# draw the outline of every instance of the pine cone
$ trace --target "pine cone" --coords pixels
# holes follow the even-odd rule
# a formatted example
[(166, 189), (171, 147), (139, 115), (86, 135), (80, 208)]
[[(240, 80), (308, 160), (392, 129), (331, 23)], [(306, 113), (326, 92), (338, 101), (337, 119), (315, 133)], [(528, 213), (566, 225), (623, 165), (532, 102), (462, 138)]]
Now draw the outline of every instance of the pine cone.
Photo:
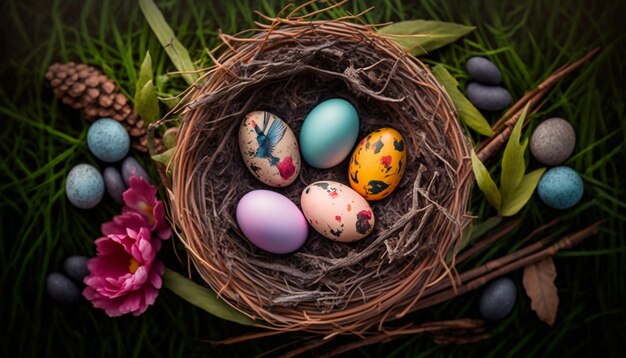
[[(98, 69), (81, 63), (69, 62), (65, 64), (55, 63), (50, 66), (46, 74), (46, 79), (50, 81), (55, 96), (61, 99), (63, 103), (75, 109), (83, 109), (86, 117), (91, 122), (102, 117), (110, 117), (120, 122), (126, 129), (131, 137), (133, 147), (143, 152), (147, 152), (147, 130), (143, 126), (143, 120), (139, 118), (125, 95), (121, 93), (114, 83)], [(158, 140), (156, 149), (161, 149), (162, 145)]]

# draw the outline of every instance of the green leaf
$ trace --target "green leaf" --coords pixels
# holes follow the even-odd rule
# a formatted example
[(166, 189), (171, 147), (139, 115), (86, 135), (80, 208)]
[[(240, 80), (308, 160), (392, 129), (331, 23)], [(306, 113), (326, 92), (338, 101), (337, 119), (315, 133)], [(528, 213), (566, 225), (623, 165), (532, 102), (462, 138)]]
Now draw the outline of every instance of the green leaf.
[[(191, 59), (187, 49), (181, 44), (164, 18), (161, 12), (155, 4), (153, 0), (139, 0), (140, 7), (149, 25), (163, 47), (178, 71), (185, 72), (195, 71), (196, 69)], [(183, 73), (182, 76), (188, 84), (192, 84), (199, 77), (197, 73)]]
[(135, 102), (137, 102), (140, 92), (144, 87), (148, 81), (152, 80), (153, 76), (152, 62), (151, 57), (149, 51), (147, 51), (139, 71), (139, 76), (136, 84), (135, 95)]
[(475, 26), (467, 26), (454, 23), (428, 20), (412, 20), (398, 22), (378, 29), (378, 32), (383, 35), (400, 35), (398, 36), (384, 36), (396, 42), (410, 51), (413, 55), (418, 56), (442, 47), (453, 42), (474, 30)]
[(479, 187), (484, 194), (489, 203), (493, 206), (498, 210), (500, 210), (501, 204), (501, 195), (494, 181), (491, 177), (489, 173), (483, 163), (479, 160), (474, 151), (472, 151), (471, 156), (473, 170), (475, 177)]
[(526, 204), (532, 195), (539, 181), (546, 169), (547, 168), (541, 168), (525, 175), (518, 186), (513, 196), (503, 203), (500, 213), (503, 216), (513, 216)]
[(260, 324), (260, 323), (237, 311), (222, 300), (218, 298), (214, 292), (208, 288), (197, 284), (172, 270), (165, 268), (163, 276), (163, 285), (170, 290), (183, 299), (207, 312), (220, 318), (248, 326)]
[(526, 167), (524, 159), (524, 154), (528, 140), (520, 143), (521, 131), (527, 113), (528, 105), (527, 104), (513, 129), (503, 155), (500, 189), (503, 204), (512, 201), (516, 191), (524, 175)]
[(173, 147), (168, 149), (162, 153), (154, 155), (151, 157), (153, 160), (162, 164), (166, 167), (168, 166), (174, 154), (176, 148), (175, 146)]
[(145, 126), (156, 121), (160, 118), (159, 102), (156, 93), (152, 80), (148, 80), (141, 90), (139, 92), (137, 97), (135, 101), (135, 109), (140, 117), (144, 120), (144, 126)]
[(460, 119), (469, 127), (481, 134), (490, 137), (494, 134), (491, 127), (487, 121), (482, 115), (460, 91), (458, 88), (458, 83), (454, 77), (441, 65), (437, 65), (432, 68), (432, 73), (446, 90), (454, 104), (459, 114)]

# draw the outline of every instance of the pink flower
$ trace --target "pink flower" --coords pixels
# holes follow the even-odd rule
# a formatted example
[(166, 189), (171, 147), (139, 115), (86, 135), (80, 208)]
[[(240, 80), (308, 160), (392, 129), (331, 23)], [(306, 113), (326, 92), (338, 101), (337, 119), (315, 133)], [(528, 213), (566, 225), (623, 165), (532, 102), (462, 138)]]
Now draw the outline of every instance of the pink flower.
[[(156, 232), (157, 236), (163, 239), (168, 239), (171, 234), (171, 228), (165, 220), (164, 213), (164, 203), (156, 198), (156, 188), (147, 182), (144, 178), (132, 176), (129, 180), (129, 188), (123, 194), (123, 199), (126, 205), (122, 210), (122, 216), (132, 212), (140, 214), (148, 224), (151, 231)], [(118, 227), (113, 229), (113, 224), (107, 223), (103, 225), (103, 233), (105, 229), (106, 224), (108, 229), (119, 231), (124, 228), (124, 223), (128, 220), (132, 220), (133, 224), (137, 219), (131, 219), (129, 215), (123, 219), (119, 217), (116, 223), (116, 218), (112, 221)]]
[[(93, 303), (93, 307), (104, 309), (107, 315), (114, 317), (129, 313), (138, 316), (154, 303), (162, 283), (161, 278), (164, 268), (162, 263), (155, 260), (156, 253), (160, 248), (161, 240), (157, 238), (152, 239), (150, 229), (145, 226), (135, 230), (129, 227), (124, 234), (110, 234), (96, 240), (97, 256), (89, 260), (88, 267), (90, 273), (83, 281), (87, 285), (82, 294)], [(130, 226), (134, 226), (137, 222), (130, 215), (118, 220), (129, 220)]]

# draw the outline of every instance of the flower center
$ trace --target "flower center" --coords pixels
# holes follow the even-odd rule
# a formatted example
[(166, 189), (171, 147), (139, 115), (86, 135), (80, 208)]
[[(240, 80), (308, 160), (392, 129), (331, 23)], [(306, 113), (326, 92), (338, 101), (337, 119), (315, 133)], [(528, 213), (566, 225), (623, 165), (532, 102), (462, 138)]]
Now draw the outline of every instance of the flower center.
[(141, 209), (147, 214), (148, 214), (150, 225), (154, 224), (153, 211), (153, 206), (142, 202), (141, 205), (142, 208)]
[(140, 265), (139, 264), (133, 257), (132, 259), (131, 257), (129, 266), (128, 268), (130, 272), (130, 273), (134, 274), (136, 272)]

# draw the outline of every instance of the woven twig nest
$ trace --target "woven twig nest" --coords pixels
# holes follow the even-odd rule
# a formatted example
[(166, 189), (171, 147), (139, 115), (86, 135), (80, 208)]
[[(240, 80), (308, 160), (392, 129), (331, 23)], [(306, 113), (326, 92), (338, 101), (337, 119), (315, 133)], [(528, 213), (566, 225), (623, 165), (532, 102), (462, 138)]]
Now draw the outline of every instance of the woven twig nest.
[[(355, 23), (355, 16), (331, 21), (311, 21), (307, 18), (274, 18), (242, 38), (223, 35), (223, 50), (216, 63), (186, 97), (172, 170), (171, 201), (172, 219), (200, 275), (223, 300), (248, 316), (265, 321), (279, 330), (302, 330), (324, 334), (361, 333), (382, 327), (384, 323), (412, 311), (420, 298), (428, 288), (452, 274), (452, 264), (446, 261), (449, 253), (460, 240), (462, 228), (467, 224), (466, 207), (472, 181), (468, 142), (459, 126), (451, 101), (426, 66), (398, 45), (376, 33), (371, 26)], [(256, 109), (272, 112), (285, 121), (297, 135), (307, 113), (324, 99), (345, 98), (356, 107), (360, 118), (360, 138), (378, 128), (393, 127), (407, 140), (407, 166), (401, 183), (392, 195), (381, 201), (371, 203), (376, 216), (376, 229), (366, 238), (353, 244), (330, 241), (311, 229), (306, 244), (295, 253), (284, 255), (269, 254), (253, 246), (240, 232), (235, 219), (237, 201), (250, 190), (267, 188), (246, 169), (238, 147), (237, 130), (245, 114)], [(347, 184), (348, 159), (333, 169), (321, 170), (304, 166), (298, 181), (285, 188), (271, 188), (300, 205), (301, 190), (316, 180), (333, 180)]]

